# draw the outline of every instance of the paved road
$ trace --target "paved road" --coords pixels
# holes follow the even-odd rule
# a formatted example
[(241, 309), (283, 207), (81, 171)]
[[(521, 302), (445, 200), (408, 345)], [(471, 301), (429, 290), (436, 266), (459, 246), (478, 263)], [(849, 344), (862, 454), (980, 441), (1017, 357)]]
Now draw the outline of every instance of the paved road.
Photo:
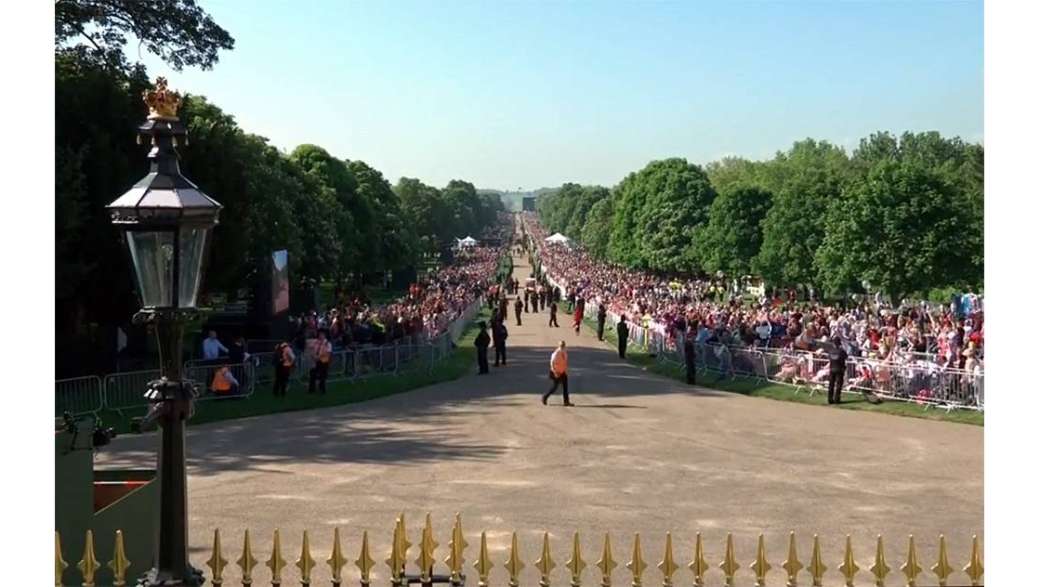
[[(896, 569), (904, 559), (907, 533), (916, 533), (923, 567), (934, 564), (936, 536), (945, 531), (954, 567), (965, 563), (972, 533), (983, 534), (983, 429), (979, 427), (780, 402), (690, 387), (628, 365), (586, 329), (577, 337), (561, 313), (561, 328), (547, 328), (548, 313), (525, 314), (523, 327), (510, 322), (509, 367), (378, 400), (326, 410), (283, 414), (194, 427), (189, 431), (191, 540), (195, 563), (202, 566), (214, 527), (221, 528), (229, 560), (238, 559), (242, 530), (250, 527), (258, 560), (267, 561), (273, 528), (281, 528), (286, 559), (297, 560), (302, 531), (309, 528), (320, 577), (326, 575), (333, 526), (339, 526), (352, 561), (356, 556), (362, 530), (369, 530), (382, 581), (394, 516), (405, 511), (412, 542), (417, 543), (421, 516), (432, 511), (439, 559), (445, 558), (452, 515), (461, 511), (472, 562), (484, 528), (496, 566), (491, 582), (505, 583), (503, 564), (511, 530), (520, 534), (525, 586), (537, 584), (535, 565), (543, 529), (550, 531), (558, 564), (553, 580), (564, 585), (572, 531), (581, 531), (587, 583), (599, 582), (598, 561), (604, 532), (611, 531), (615, 559), (629, 561), (633, 532), (641, 532), (645, 558), (655, 568), (666, 531), (672, 531), (678, 558), (689, 563), (695, 531), (703, 532), (714, 584), (719, 584), (725, 532), (733, 531), (744, 584), (750, 584), (756, 536), (765, 531), (775, 581), (781, 581), (787, 531), (798, 531), (800, 557), (807, 562), (812, 532), (820, 534), (830, 582), (835, 582), (845, 533), (852, 534), (860, 567), (870, 566), (875, 535), (885, 534), (889, 565)], [(538, 395), (547, 389), (548, 353), (559, 338), (568, 341), (573, 408), (541, 405)], [(101, 466), (148, 463), (154, 456), (154, 437), (121, 437), (99, 457)], [(531, 267), (517, 258), (515, 274), (525, 278)], [(628, 582), (631, 577), (622, 564), (613, 580)], [(661, 574), (651, 567), (643, 580), (657, 583)], [(681, 584), (691, 579), (685, 565), (675, 579)], [(345, 572), (353, 580), (358, 574), (352, 564)]]

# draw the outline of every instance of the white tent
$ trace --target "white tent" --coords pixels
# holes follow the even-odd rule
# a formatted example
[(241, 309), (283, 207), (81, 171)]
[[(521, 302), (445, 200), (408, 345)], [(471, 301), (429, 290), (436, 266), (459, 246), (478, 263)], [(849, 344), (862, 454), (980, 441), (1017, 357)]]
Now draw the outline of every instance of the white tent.
[(470, 236), (468, 236), (462, 239), (457, 239), (457, 245), (460, 247), (472, 247), (477, 245), (478, 241), (474, 239)]
[(550, 243), (557, 244), (570, 245), (570, 239), (562, 234), (557, 232), (551, 236), (546, 238), (545, 241)]

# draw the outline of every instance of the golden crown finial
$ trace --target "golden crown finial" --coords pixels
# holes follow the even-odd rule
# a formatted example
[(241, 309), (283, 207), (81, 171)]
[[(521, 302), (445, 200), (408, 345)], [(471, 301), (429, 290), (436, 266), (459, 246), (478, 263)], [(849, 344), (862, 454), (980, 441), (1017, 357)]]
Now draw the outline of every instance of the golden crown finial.
[(487, 587), (488, 583), (488, 576), (491, 569), (494, 565), (489, 556), (487, 546), (486, 531), (482, 531), (481, 536), (481, 540), (478, 557), (474, 564), (474, 568), (478, 571), (478, 583), (479, 587)]
[[(343, 553), (338, 527), (335, 527), (333, 545), (330, 556), (326, 561), (330, 568), (333, 587), (339, 587), (342, 583), (342, 568), (349, 562)], [(364, 531), (362, 549), (363, 553), (369, 554), (365, 562), (370, 567), (376, 562), (371, 557), (367, 550), (367, 531)], [(367, 585), (368, 578), (363, 571), (361, 579), (362, 585)]]
[(452, 530), (452, 537), (449, 546), (449, 554), (444, 562), (449, 566), (452, 583), (462, 583), (462, 573), (464, 562), (464, 550), (468, 545), (464, 539), (461, 523), (461, 514), (456, 512), (455, 523)]
[(434, 551), (440, 545), (434, 540), (432, 527), (431, 514), (427, 513), (424, 527), (421, 534), (419, 557), (415, 561), (420, 570), (420, 576), (424, 581), (428, 580), (432, 577), (435, 560)]
[(176, 92), (168, 88), (167, 81), (163, 76), (156, 79), (155, 89), (147, 90), (143, 93), (143, 100), (149, 108), (149, 113), (148, 117), (150, 120), (163, 119), (177, 119), (177, 113), (182, 101), (181, 96)]
[(580, 587), (581, 583), (581, 575), (583, 571), (587, 566), (581, 554), (579, 534), (577, 530), (574, 534), (572, 555), (570, 560), (568, 560), (565, 566), (571, 571), (571, 583), (572, 587)]

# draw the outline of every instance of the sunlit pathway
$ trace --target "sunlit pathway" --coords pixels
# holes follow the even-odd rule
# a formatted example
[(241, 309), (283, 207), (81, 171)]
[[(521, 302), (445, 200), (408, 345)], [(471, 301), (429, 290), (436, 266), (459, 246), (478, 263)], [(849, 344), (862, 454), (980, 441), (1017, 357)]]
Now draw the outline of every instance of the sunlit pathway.
[[(486, 529), (494, 560), (493, 583), (501, 583), (510, 530), (520, 533), (525, 585), (537, 584), (536, 560), (543, 530), (550, 531), (559, 565), (553, 579), (563, 585), (572, 531), (581, 530), (586, 560), (599, 560), (604, 532), (611, 531), (617, 559), (628, 561), (633, 533), (641, 531), (645, 557), (653, 568), (660, 559), (665, 531), (672, 531), (678, 557), (689, 561), (695, 532), (702, 531), (715, 585), (726, 531), (735, 533), (738, 560), (744, 567), (753, 560), (756, 536), (764, 531), (774, 570), (784, 558), (788, 530), (800, 533), (799, 553), (807, 563), (812, 533), (820, 534), (832, 584), (847, 532), (853, 536), (861, 567), (868, 567), (876, 534), (885, 534), (890, 565), (905, 554), (905, 535), (914, 532), (927, 568), (934, 562), (935, 536), (944, 531), (958, 568), (969, 550), (971, 533), (983, 534), (983, 428), (780, 402), (694, 388), (645, 372), (622, 361), (588, 329), (575, 336), (568, 315), (560, 314), (561, 328), (547, 328), (548, 312), (525, 314), (518, 328), (510, 310), (509, 366), (392, 397), (334, 409), (284, 414), (195, 427), (189, 432), (191, 537), (196, 565), (202, 566), (214, 528), (221, 528), (231, 561), (238, 557), (243, 529), (250, 528), (258, 560), (267, 561), (272, 530), (281, 528), (286, 559), (297, 560), (302, 530), (310, 529), (318, 577), (327, 577), (332, 528), (338, 525), (352, 561), (356, 556), (362, 530), (370, 530), (380, 582), (386, 579), (385, 559), (394, 517), (406, 511), (411, 542), (417, 543), (422, 514), (431, 511), (439, 544), (438, 561), (446, 557), (451, 519), (460, 511), (473, 561), (481, 529)], [(549, 351), (562, 338), (570, 349), (572, 408), (563, 408), (559, 396), (543, 407), (538, 395), (546, 390)], [(100, 464), (148, 464), (156, 449), (153, 437), (121, 437), (99, 457)], [(522, 280), (531, 270), (525, 261), (516, 258), (515, 274)], [(659, 572), (651, 567), (644, 580), (658, 582)], [(585, 581), (600, 580), (591, 563)], [(343, 572), (354, 582), (358, 570), (351, 565)], [(630, 579), (622, 566), (614, 579)]]

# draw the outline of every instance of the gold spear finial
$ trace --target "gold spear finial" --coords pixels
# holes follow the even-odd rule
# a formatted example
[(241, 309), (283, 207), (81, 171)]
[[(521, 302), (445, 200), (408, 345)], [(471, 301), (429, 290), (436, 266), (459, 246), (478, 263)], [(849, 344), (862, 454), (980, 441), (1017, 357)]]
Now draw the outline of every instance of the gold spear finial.
[(581, 575), (583, 571), (587, 566), (581, 555), (579, 533), (574, 532), (572, 556), (567, 562), (565, 566), (571, 571), (571, 583), (572, 587), (580, 587), (581, 583)]
[(400, 528), (399, 538), (401, 547), (400, 549), (402, 569), (402, 574), (407, 560), (407, 554), (412, 544), (408, 539), (408, 536), (405, 523), (405, 514), (402, 512), (398, 519), (398, 524)]
[(396, 521), (394, 527), (390, 554), (385, 563), (391, 568), (391, 582), (394, 586), (398, 584), (403, 573), (404, 557), (401, 551), (402, 545), (401, 531), (402, 527), (402, 521), (400, 517)]
[(814, 535), (813, 540), (813, 549), (810, 564), (808, 568), (811, 574), (813, 587), (822, 587), (822, 578), (827, 569), (822, 560), (819, 539), (818, 535)]
[(541, 556), (535, 563), (540, 572), (540, 587), (550, 587), (550, 575), (552, 570), (556, 567), (556, 563), (553, 561), (549, 541), (549, 536), (548, 532), (543, 532), (543, 546)]
[(907, 578), (907, 583), (908, 587), (916, 587), (916, 577), (922, 570), (918, 563), (914, 539), (912, 533), (909, 537), (907, 561), (899, 568)]
[(311, 572), (315, 566), (316, 562), (311, 555), (310, 551), (308, 530), (304, 530), (303, 538), (300, 557), (295, 564), (300, 571), (301, 584), (305, 587), (310, 585)]
[(449, 555), (444, 561), (449, 567), (451, 575), (451, 581), (459, 584), (462, 580), (462, 572), (464, 564), (464, 550), (468, 545), (464, 539), (461, 523), (461, 515), (457, 512), (455, 522), (452, 531), (452, 538), (449, 547)]
[(431, 514), (427, 513), (424, 527), (422, 531), (419, 556), (416, 560), (416, 563), (419, 567), (421, 580), (428, 583), (433, 574), (433, 568), (435, 561), (434, 551), (440, 545), (434, 540), (431, 519)]
[(756, 587), (764, 587), (765, 583), (765, 576), (772, 568), (768, 562), (766, 556), (764, 541), (764, 535), (760, 533), (758, 538), (758, 542), (755, 561), (749, 565), (749, 566), (756, 576)]
[(210, 567), (212, 576), (211, 583), (217, 586), (222, 585), (223, 581), (222, 574), (229, 561), (223, 557), (219, 529), (215, 529), (211, 556), (205, 563)]
[(288, 563), (283, 559), (281, 549), (279, 528), (274, 530), (272, 551), (270, 559), (265, 563), (272, 573), (272, 577), (271, 581), (272, 585), (281, 585), (281, 572)]
[(77, 566), (81, 572), (83, 577), (83, 587), (94, 587), (96, 571), (100, 568), (100, 563), (96, 560), (94, 542), (92, 530), (86, 530), (86, 536), (85, 547), (83, 557)]
[(887, 564), (885, 559), (882, 536), (878, 534), (875, 559), (869, 570), (874, 575), (876, 587), (884, 587), (886, 575), (892, 570)]
[(601, 570), (601, 583), (602, 587), (610, 587), (612, 583), (612, 575), (613, 569), (617, 567), (617, 562), (613, 559), (609, 531), (605, 535), (602, 555), (596, 566)]
[(642, 556), (641, 547), (640, 535), (637, 531), (634, 538), (632, 560), (625, 565), (632, 572), (632, 587), (641, 587), (642, 583), (641, 576), (647, 566)]
[(842, 573), (845, 579), (846, 587), (854, 587), (854, 577), (860, 569), (855, 562), (852, 549), (851, 536), (846, 534), (846, 541), (844, 558), (841, 564), (838, 568)]
[(702, 535), (698, 531), (696, 538), (694, 552), (694, 557), (692, 561), (688, 566), (694, 574), (694, 587), (703, 587), (703, 576), (710, 568), (704, 556), (703, 548)]
[(67, 562), (63, 559), (60, 535), (59, 531), (55, 531), (55, 587), (61, 587), (62, 583), (62, 577), (65, 570), (68, 566)]
[(946, 544), (944, 535), (940, 534), (939, 539), (939, 543), (938, 560), (936, 564), (931, 567), (931, 571), (936, 575), (939, 581), (939, 587), (946, 587), (948, 578), (955, 569), (949, 565), (948, 561)]
[(732, 587), (735, 573), (739, 568), (739, 564), (735, 559), (732, 534), (727, 532), (725, 555), (723, 560), (719, 565), (723, 572), (725, 577), (725, 585)]
[(514, 530), (512, 536), (510, 554), (505, 566), (509, 574), (509, 583), (510, 587), (519, 587), (519, 574), (525, 566), (520, 558), (517, 534)]
[(969, 563), (962, 569), (968, 576), (973, 587), (980, 585), (984, 570), (983, 568), (979, 543), (977, 535), (973, 535), (973, 543)]
[(249, 531), (247, 528), (245, 531), (242, 555), (239, 558), (235, 563), (242, 569), (242, 584), (247, 586), (252, 584), (252, 569), (257, 565), (259, 561), (255, 559), (251, 551), (251, 543)]
[(658, 569), (662, 572), (663, 578), (663, 587), (672, 587), (672, 577), (679, 567), (675, 562), (673, 553), (671, 532), (667, 532), (663, 559), (657, 565)]
[[(126, 583), (126, 573), (131, 564), (126, 554), (124, 544), (123, 534), (121, 530), (116, 530), (113, 558), (107, 565), (112, 570), (114, 578), (113, 587), (125, 587)], [(219, 585), (219, 582), (215, 582), (214, 585)]]
[[(326, 562), (330, 568), (333, 586), (338, 587), (342, 582), (342, 569), (348, 561), (343, 553), (342, 548), (339, 530), (335, 526), (332, 551), (329, 558)], [(367, 531), (364, 531), (363, 538), (362, 553), (362, 559), (366, 560), (369, 570), (374, 563), (370, 556), (365, 557), (364, 555), (368, 554)], [(367, 578), (363, 569), (362, 574), (362, 584), (367, 586)]]
[(805, 566), (799, 561), (796, 548), (796, 541), (795, 532), (791, 531), (789, 535), (789, 549), (787, 558), (781, 566), (784, 568), (787, 574), (787, 587), (797, 587), (797, 575)]
[[(361, 548), (358, 559), (353, 562), (359, 568), (361, 576), (361, 584), (367, 586), (370, 582), (370, 576), (376, 562), (371, 556), (367, 530), (363, 532), (363, 538)], [(338, 563), (341, 567), (346, 561), (340, 558)], [(338, 540), (338, 531), (335, 539)], [(338, 571), (334, 574), (338, 575)], [(336, 551), (334, 550), (334, 556)]]
[(488, 552), (486, 536), (486, 531), (482, 531), (481, 536), (481, 541), (478, 559), (475, 561), (474, 566), (478, 573), (478, 583), (479, 587), (487, 587), (488, 583), (488, 576), (491, 569), (494, 565), (489, 556)]

